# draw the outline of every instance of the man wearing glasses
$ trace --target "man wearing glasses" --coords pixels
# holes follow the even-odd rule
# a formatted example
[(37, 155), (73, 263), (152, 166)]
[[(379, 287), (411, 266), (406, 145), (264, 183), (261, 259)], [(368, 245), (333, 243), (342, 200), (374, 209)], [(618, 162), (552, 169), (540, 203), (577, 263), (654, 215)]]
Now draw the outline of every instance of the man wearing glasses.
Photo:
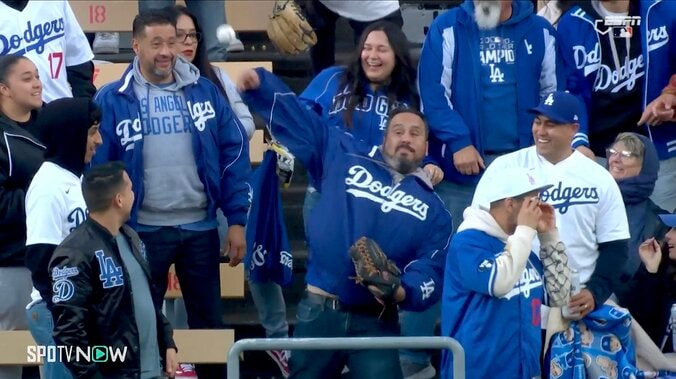
[(618, 185), (607, 170), (571, 147), (571, 143), (578, 130), (582, 106), (576, 97), (566, 92), (559, 91), (548, 94), (532, 112), (536, 115), (532, 128), (535, 145), (498, 158), (488, 168), (477, 189), (472, 206), (485, 206), (492, 181), (488, 180), (502, 170), (511, 167), (523, 167), (537, 169), (554, 186), (541, 192), (540, 199), (556, 208), (556, 221), (562, 241), (566, 244), (570, 268), (577, 270), (583, 289), (576, 295), (572, 296), (569, 305), (572, 314), (579, 313), (582, 318), (605, 302), (613, 292), (627, 259), (629, 234), (628, 223), (622, 197)]
[[(177, 38), (176, 18), (167, 10), (152, 10), (134, 18), (132, 47), (136, 56), (120, 80), (103, 87), (95, 98), (102, 109), (103, 117), (99, 127), (105, 139), (93, 163), (123, 160), (132, 181), (136, 197), (128, 224), (135, 228), (145, 244), (154, 287), (153, 300), (160, 308), (167, 288), (167, 276), (170, 265), (174, 263), (186, 306), (189, 328), (194, 329), (222, 328), (219, 273), (220, 246), (217, 228), (216, 209), (221, 208), (230, 227), (223, 243), (233, 265), (237, 265), (244, 257), (246, 246), (244, 231), (249, 205), (247, 180), (250, 170), (248, 138), (241, 124), (214, 84), (200, 75), (199, 69), (175, 54)], [(205, 367), (197, 366), (199, 377), (215, 378), (224, 376), (224, 367), (214, 369), (218, 372), (204, 371)]]

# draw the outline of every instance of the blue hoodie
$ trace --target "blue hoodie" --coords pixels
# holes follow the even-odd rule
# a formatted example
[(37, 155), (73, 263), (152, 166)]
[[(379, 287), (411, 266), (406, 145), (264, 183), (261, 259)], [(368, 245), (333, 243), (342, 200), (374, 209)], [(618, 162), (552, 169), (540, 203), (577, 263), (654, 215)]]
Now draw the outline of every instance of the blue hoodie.
[[(207, 197), (207, 221), (216, 221), (216, 208), (221, 208), (230, 225), (246, 225), (247, 215), (249, 207), (249, 187), (247, 182), (251, 169), (250, 165), (248, 139), (244, 129), (215, 85), (203, 77), (199, 76), (199, 71), (189, 63), (180, 58), (176, 62), (174, 73), (177, 85), (182, 89), (188, 109), (193, 146), (198, 174)], [(102, 110), (102, 119), (100, 123), (103, 144), (97, 148), (92, 164), (116, 160), (123, 160), (134, 187), (135, 198), (130, 221), (131, 226), (136, 227), (138, 210), (143, 201), (144, 195), (143, 134), (142, 128), (140, 103), (133, 88), (134, 72), (134, 62), (132, 62), (119, 80), (101, 88), (94, 99)], [(167, 147), (167, 153), (171, 155), (171, 148)]]
[(400, 305), (403, 309), (422, 310), (437, 302), (441, 295), (446, 250), (451, 234), (451, 217), (421, 170), (397, 180), (401, 174), (393, 173), (384, 161), (380, 151), (356, 140), (349, 134), (325, 124), (318, 115), (311, 111), (277, 78), (259, 67), (260, 89), (244, 92), (243, 98), (251, 110), (264, 118), (273, 137), (289, 149), (304, 165), (311, 176), (321, 181), (322, 196), (310, 215), (307, 225), (309, 257), (306, 282), (336, 296), (344, 303), (359, 306), (378, 305), (371, 291), (349, 278), (355, 275), (354, 267), (348, 252), (351, 245), (362, 236), (374, 239), (403, 272), (401, 279), (407, 297)]
[[(479, 110), (484, 97), (481, 91), (481, 66), (479, 44), (481, 33), (474, 19), (474, 5), (472, 0), (466, 0), (461, 7), (454, 8), (442, 14), (433, 21), (427, 34), (421, 54), (418, 68), (419, 86), (423, 111), (427, 117), (432, 134), (430, 141), (430, 155), (438, 161), (445, 174), (445, 179), (462, 183), (477, 183), (479, 175), (462, 175), (456, 170), (452, 161), (452, 154), (472, 144), (483, 155), (486, 135), (490, 132), (482, 124), (481, 119), (493, 117), (500, 118), (500, 114), (480, 114)], [(518, 130), (518, 149), (532, 145), (532, 123), (534, 116), (527, 111), (539, 104), (541, 97), (562, 87), (560, 66), (556, 52), (555, 31), (545, 19), (535, 15), (530, 1), (514, 0), (511, 18), (497, 27), (496, 32), (514, 41), (516, 72), (516, 125), (503, 125), (509, 131)]]
[[(669, 41), (676, 31), (676, 1), (668, 0), (640, 0), (640, 34), (642, 42), (642, 56), (644, 67), (643, 109), (651, 101), (660, 95), (661, 91), (668, 83), (671, 75), (676, 73), (676, 43)], [(565, 62), (566, 78), (566, 89), (582, 98), (588, 110), (589, 109), (594, 85), (601, 67), (601, 56), (599, 36), (595, 28), (595, 20), (579, 6), (575, 6), (562, 16), (558, 24), (559, 42), (562, 58)], [(652, 128), (647, 128), (661, 161), (676, 156), (676, 123), (671, 122)], [(588, 145), (588, 117), (583, 117), (580, 124), (580, 129), (573, 142), (573, 146)]]

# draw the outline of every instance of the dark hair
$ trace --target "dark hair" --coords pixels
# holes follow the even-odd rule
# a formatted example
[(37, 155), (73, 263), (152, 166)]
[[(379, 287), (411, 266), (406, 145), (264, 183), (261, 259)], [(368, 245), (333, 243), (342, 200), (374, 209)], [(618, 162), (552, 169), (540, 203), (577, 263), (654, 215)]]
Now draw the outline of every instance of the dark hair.
[(125, 169), (124, 164), (120, 161), (111, 161), (94, 167), (85, 172), (81, 185), (83, 196), (89, 212), (101, 212), (106, 210), (111, 206), (113, 197), (119, 193), (124, 183), (124, 175)]
[(30, 60), (24, 56), (14, 55), (6, 55), (4, 56), (0, 56), (0, 83), (7, 84), (7, 78), (11, 70), (19, 61), (25, 59), (25, 60)]
[[(215, 84), (227, 101), (228, 98), (224, 87), (217, 75), (208, 57), (206, 46), (206, 43), (198, 42), (194, 58), (192, 64), (198, 68), (201, 74)], [(177, 21), (180, 15), (184, 15), (190, 18), (194, 22), (196, 32), (199, 34), (204, 35), (200, 25), (195, 15), (189, 11), (187, 7), (181, 5), (177, 5), (169, 8), (174, 14), (175, 19)]]
[(370, 83), (363, 70), (361, 62), (361, 54), (368, 36), (372, 31), (380, 31), (384, 32), (395, 55), (395, 65), (390, 77), (390, 83), (386, 86), (389, 107), (395, 106), (397, 102), (408, 100), (410, 106), (418, 108), (420, 102), (418, 93), (415, 85), (416, 81), (416, 68), (410, 55), (408, 39), (399, 26), (387, 21), (379, 21), (368, 26), (361, 36), (357, 47), (349, 61), (341, 80), (340, 88), (348, 90), (346, 96), (350, 98), (343, 116), (345, 124), (348, 128), (352, 127), (352, 117), (357, 105), (362, 104), (366, 96), (366, 91), (364, 87)]
[(150, 9), (139, 14), (133, 19), (132, 34), (133, 38), (138, 38), (144, 35), (145, 31), (145, 27), (155, 25), (166, 25), (168, 24), (176, 27), (176, 19), (173, 14), (166, 9)]
[[(666, 239), (663, 239), (660, 244), (662, 254), (662, 258), (659, 266), (658, 271), (663, 271), (669, 279), (673, 286), (676, 281), (676, 263), (669, 255), (669, 247)], [(669, 232), (673, 228), (669, 228), (665, 231)]]
[(385, 131), (388, 132), (393, 118), (398, 115), (404, 113), (408, 113), (413, 114), (419, 117), (423, 122), (425, 129), (425, 134), (426, 140), (429, 136), (429, 127), (427, 121), (425, 117), (418, 109), (411, 107), (401, 106), (397, 106), (392, 109), (389, 113)]

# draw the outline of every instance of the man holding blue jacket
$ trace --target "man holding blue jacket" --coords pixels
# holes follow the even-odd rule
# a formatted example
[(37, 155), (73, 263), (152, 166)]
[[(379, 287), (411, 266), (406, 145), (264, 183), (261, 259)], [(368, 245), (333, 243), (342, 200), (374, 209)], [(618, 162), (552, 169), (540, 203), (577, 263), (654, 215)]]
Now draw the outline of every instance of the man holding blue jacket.
[[(216, 215), (217, 207), (223, 211), (229, 226), (225, 244), (232, 266), (239, 264), (246, 251), (244, 230), (249, 206), (247, 179), (250, 171), (248, 140), (246, 133), (215, 85), (204, 78), (196, 67), (175, 55), (176, 21), (167, 11), (155, 10), (136, 16), (134, 21), (132, 47), (137, 56), (119, 80), (102, 88), (95, 99), (102, 109), (103, 117), (99, 126), (104, 139), (94, 163), (116, 160), (124, 161), (136, 194), (129, 224), (136, 229), (147, 248), (147, 256), (156, 290), (152, 299), (160, 308), (167, 288), (167, 276), (170, 265), (174, 263), (186, 305), (189, 327), (195, 329), (222, 328), (219, 264), (220, 252)], [(224, 367), (208, 373), (198, 365), (197, 372), (200, 377), (224, 377)]]
[[(451, 218), (420, 166), (427, 147), (428, 128), (421, 114), (414, 109), (400, 108), (390, 114), (382, 145), (376, 149), (353, 138), (350, 134), (327, 125), (312, 111), (304, 106), (280, 80), (262, 69), (246, 71), (238, 81), (238, 88), (250, 109), (265, 118), (273, 137), (289, 149), (304, 165), (312, 177), (317, 178), (322, 196), (311, 212), (306, 226), (309, 252), (306, 292), (298, 307), (294, 337), (370, 337), (399, 335), (397, 307), (407, 310), (423, 310), (437, 302), (442, 288), (444, 262), (451, 233)], [(353, 378), (402, 378), (397, 350), (388, 350), (308, 351), (293, 351), (290, 362), (292, 378), (313, 378), (333, 377), (347, 364)], [(379, 291), (354, 283), (355, 269), (348, 252), (351, 245), (364, 236), (374, 240), (388, 257), (402, 270), (401, 284), (394, 292), (394, 302), (385, 301)]]

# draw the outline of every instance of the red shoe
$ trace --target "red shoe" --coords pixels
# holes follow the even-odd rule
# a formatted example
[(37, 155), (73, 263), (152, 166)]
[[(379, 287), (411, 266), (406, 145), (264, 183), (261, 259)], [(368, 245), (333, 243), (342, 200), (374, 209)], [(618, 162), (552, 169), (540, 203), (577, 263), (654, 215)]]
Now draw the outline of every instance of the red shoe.
[(274, 361), (278, 366), (283, 377), (288, 378), (290, 374), (289, 364), (288, 363), (290, 352), (287, 350), (269, 350), (265, 352), (274, 360)]
[(197, 378), (197, 373), (196, 375), (195, 367), (193, 364), (185, 363), (181, 363), (178, 368), (176, 372), (176, 378)]

